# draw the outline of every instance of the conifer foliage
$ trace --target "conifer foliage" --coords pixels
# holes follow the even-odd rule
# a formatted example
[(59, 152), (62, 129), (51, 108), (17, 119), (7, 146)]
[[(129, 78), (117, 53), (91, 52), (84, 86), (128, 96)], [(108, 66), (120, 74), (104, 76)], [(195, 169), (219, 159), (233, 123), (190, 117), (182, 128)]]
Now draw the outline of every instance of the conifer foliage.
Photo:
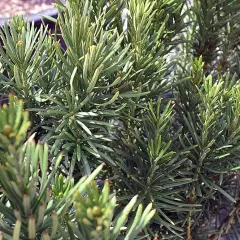
[(56, 0), (55, 6), (58, 10), (58, 18), (43, 16), (55, 25), (55, 30), (51, 29), (43, 22), (39, 28), (22, 17), (16, 15), (0, 29), (0, 152), (0, 239), (67, 239), (92, 240), (173, 239), (200, 240), (209, 239), (240, 239), (239, 205), (240, 133), (240, 4), (238, 0), (70, 0), (65, 3)]

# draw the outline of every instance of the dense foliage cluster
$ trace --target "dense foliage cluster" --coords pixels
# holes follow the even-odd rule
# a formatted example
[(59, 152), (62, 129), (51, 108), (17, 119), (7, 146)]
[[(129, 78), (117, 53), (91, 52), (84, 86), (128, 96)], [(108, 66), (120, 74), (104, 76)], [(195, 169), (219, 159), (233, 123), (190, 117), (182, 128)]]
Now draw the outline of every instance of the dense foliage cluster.
[(58, 0), (55, 5), (59, 13), (57, 19), (44, 16), (55, 25), (51, 29), (43, 23), (39, 28), (18, 15), (0, 29), (0, 91), (1, 95), (0, 122), (0, 239), (80, 239), (111, 240), (154, 239), (219, 240), (223, 237), (240, 237), (240, 191), (240, 157), (240, 4), (238, 0), (70, 0), (64, 4)]

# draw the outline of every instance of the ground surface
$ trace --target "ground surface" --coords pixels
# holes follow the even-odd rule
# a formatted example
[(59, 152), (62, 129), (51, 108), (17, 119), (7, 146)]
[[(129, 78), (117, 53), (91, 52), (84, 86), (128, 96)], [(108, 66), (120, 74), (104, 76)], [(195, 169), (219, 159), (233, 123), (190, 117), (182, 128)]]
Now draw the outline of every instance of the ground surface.
[(36, 14), (44, 10), (48, 9), (53, 8), (52, 3), (55, 1), (53, 0), (0, 0), (0, 18), (7, 18), (12, 17), (12, 16), (17, 14), (20, 15), (27, 15)]

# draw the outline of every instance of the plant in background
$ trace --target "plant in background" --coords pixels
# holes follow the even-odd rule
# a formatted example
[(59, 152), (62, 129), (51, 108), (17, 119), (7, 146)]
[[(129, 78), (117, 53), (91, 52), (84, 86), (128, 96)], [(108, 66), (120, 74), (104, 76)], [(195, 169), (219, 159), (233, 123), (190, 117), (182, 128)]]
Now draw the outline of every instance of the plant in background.
[[(56, 65), (58, 69), (60, 76), (58, 80), (62, 85), (61, 89), (56, 89), (55, 93), (46, 95), (49, 105), (47, 108), (40, 111), (40, 115), (55, 120), (51, 128), (53, 144), (52, 149), (55, 153), (61, 149), (66, 151), (66, 156), (70, 156), (72, 167), (76, 161), (81, 172), (90, 173), (92, 167), (99, 163), (103, 158), (107, 163), (112, 161), (103, 151), (108, 152), (112, 150), (106, 146), (112, 139), (109, 129), (113, 127), (109, 120), (117, 117), (119, 110), (123, 107), (120, 99), (134, 97), (134, 92), (129, 92), (120, 89), (125, 83), (131, 67), (131, 63), (130, 58), (127, 54), (129, 46), (122, 47), (123, 38), (123, 34), (119, 34), (116, 29), (110, 29), (104, 26), (109, 16), (110, 12), (117, 14), (119, 10), (114, 3), (105, 10), (95, 2), (87, 1), (69, 1), (65, 7), (59, 3), (57, 6), (60, 12), (58, 20), (58, 23), (62, 33), (62, 37), (66, 45), (66, 50), (63, 50), (58, 42), (54, 42), (57, 60)], [(93, 18), (96, 10), (99, 13)], [(94, 162), (92, 159), (99, 160)]]
[[(219, 192), (227, 198), (230, 202), (234, 203), (237, 201), (228, 192), (228, 190), (223, 190), (221, 186), (224, 180), (224, 174), (230, 172), (239, 168), (239, 149), (238, 145), (239, 137), (239, 111), (238, 107), (239, 91), (239, 83), (236, 83), (236, 79), (225, 76), (221, 76), (214, 82), (212, 76), (204, 76), (203, 71), (203, 63), (201, 58), (193, 62), (193, 71), (192, 78), (182, 86), (180, 86), (177, 104), (175, 109), (179, 115), (178, 119), (183, 127), (180, 139), (182, 146), (182, 150), (189, 149), (187, 157), (192, 164), (192, 168), (193, 178), (196, 180), (188, 190), (187, 198), (190, 203), (206, 204), (211, 199), (216, 200), (215, 204), (219, 204), (217, 192)], [(191, 212), (188, 216), (188, 227), (192, 227)], [(190, 240), (191, 233), (187, 232)], [(196, 213), (198, 215), (197, 219), (202, 216)]]
[(239, 33), (239, 25), (240, 21), (239, 12), (239, 2), (236, 1), (200, 0), (189, 1), (190, 8), (189, 21), (191, 25), (190, 31), (187, 37), (190, 38), (192, 46), (188, 53), (193, 53), (196, 58), (203, 56), (203, 61), (205, 62), (204, 71), (208, 73), (213, 70), (216, 70), (223, 73), (235, 65), (232, 61), (232, 56), (238, 53), (237, 46), (239, 41), (238, 37)]
[[(45, 77), (49, 74), (50, 68), (49, 64), (51, 64), (53, 53), (51, 45), (47, 40), (52, 40), (47, 37), (48, 28), (41, 26), (39, 30), (36, 29), (33, 23), (26, 22), (22, 17), (14, 17), (8, 27), (6, 22), (4, 27), (0, 29), (0, 38), (4, 45), (0, 45), (1, 59), (1, 63), (4, 70), (1, 74), (1, 85), (5, 90), (14, 92), (19, 97), (23, 99), (28, 107), (34, 107), (36, 103), (35, 99), (44, 88), (45, 91), (52, 88), (52, 86), (48, 89), (50, 80)], [(46, 67), (47, 66), (49, 67), (49, 72)]]
[(173, 105), (170, 101), (165, 107), (160, 98), (156, 103), (150, 102), (143, 108), (142, 116), (139, 120), (133, 119), (125, 129), (120, 130), (116, 142), (116, 146), (119, 145), (115, 150), (116, 154), (115, 161), (117, 166), (114, 170), (120, 177), (122, 181), (117, 187), (121, 189), (127, 189), (125, 193), (123, 190), (118, 193), (122, 199), (127, 199), (130, 195), (139, 194), (139, 202), (147, 202), (151, 201), (158, 214), (154, 218), (153, 222), (162, 226), (162, 230), (154, 229), (148, 231), (162, 235), (161, 231), (169, 231), (171, 236), (172, 233), (181, 238), (184, 230), (176, 224), (179, 220), (176, 214), (179, 212), (199, 211), (201, 205), (197, 204), (188, 204), (181, 194), (188, 190), (188, 184), (196, 180), (192, 179), (191, 166), (183, 151), (179, 151), (176, 140), (178, 139), (181, 129), (175, 132), (172, 126), (174, 120)]

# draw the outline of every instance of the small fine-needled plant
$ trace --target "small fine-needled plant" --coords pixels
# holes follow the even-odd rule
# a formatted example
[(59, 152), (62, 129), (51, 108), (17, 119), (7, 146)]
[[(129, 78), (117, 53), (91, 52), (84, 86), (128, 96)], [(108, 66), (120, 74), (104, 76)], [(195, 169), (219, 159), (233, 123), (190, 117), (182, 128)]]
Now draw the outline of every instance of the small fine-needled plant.
[(151, 203), (143, 212), (143, 205), (139, 206), (130, 228), (124, 226), (130, 221), (129, 217), (132, 213), (133, 209), (136, 205), (137, 196), (133, 198), (125, 208), (119, 212), (114, 221), (113, 218), (116, 214), (116, 197), (110, 195), (108, 183), (105, 184), (102, 192), (99, 192), (96, 183), (92, 182), (102, 169), (102, 165), (95, 170), (90, 176), (81, 178), (73, 187), (73, 179), (68, 178), (64, 180), (63, 175), (56, 175), (61, 161), (61, 154), (57, 158), (53, 157), (50, 164), (49, 157), (48, 146), (35, 143), (32, 136), (28, 139), (26, 138), (28, 129), (30, 125), (28, 118), (28, 111), (23, 109), (23, 101), (18, 99), (11, 94), (9, 96), (9, 104), (4, 104), (0, 109), (0, 141), (1, 153), (0, 164), (1, 181), (0, 179), (1, 193), (0, 211), (1, 219), (0, 229), (1, 231), (1, 239), (7, 239), (11, 238), (15, 240), (26, 239), (103, 239), (113, 240), (118, 238), (122, 231), (128, 229), (127, 234), (125, 239), (134, 239), (138, 234), (155, 214)]

